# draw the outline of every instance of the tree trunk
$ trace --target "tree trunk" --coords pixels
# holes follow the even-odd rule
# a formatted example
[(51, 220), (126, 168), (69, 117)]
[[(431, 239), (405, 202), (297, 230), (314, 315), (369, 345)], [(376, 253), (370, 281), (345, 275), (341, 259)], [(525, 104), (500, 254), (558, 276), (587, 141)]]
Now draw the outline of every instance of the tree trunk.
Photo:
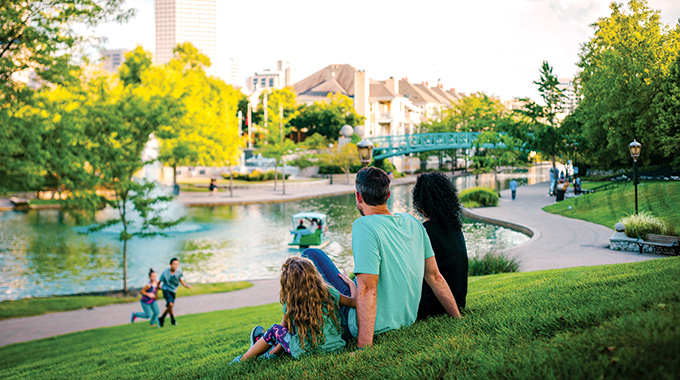
[(348, 166), (345, 170), (345, 171), (346, 176), (347, 184), (350, 184), (349, 174), (349, 170), (350, 170)]
[(176, 164), (173, 164), (173, 186), (176, 185), (177, 181), (177, 168)]
[(494, 167), (494, 178), (496, 190), (499, 197), (500, 199), (500, 190), (498, 181), (497, 176), (497, 162), (495, 162)]
[(277, 188), (277, 166), (275, 162), (274, 171), (274, 189), (276, 192)]
[(229, 168), (229, 187), (230, 197), (233, 197), (233, 171), (231, 165)]
[(555, 179), (554, 181), (553, 190), (553, 194), (556, 194), (557, 187), (557, 183), (559, 179), (559, 176), (556, 169), (556, 160), (555, 155), (551, 155), (553, 170), (553, 174)]
[(282, 194), (284, 195), (286, 194), (285, 185), (285, 159), (283, 162), (282, 179)]
[(126, 294), (128, 290), (127, 283), (127, 239), (124, 240), (123, 253), (123, 262), (124, 282), (124, 291)]

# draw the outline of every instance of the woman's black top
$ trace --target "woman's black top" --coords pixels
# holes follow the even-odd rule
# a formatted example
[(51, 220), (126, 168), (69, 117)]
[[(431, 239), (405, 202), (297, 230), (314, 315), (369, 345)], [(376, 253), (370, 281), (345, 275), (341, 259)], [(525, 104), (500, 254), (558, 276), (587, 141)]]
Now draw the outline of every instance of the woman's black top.
[[(426, 221), (423, 225), (425, 227), (431, 242), (438, 268), (450, 287), (457, 304), (460, 309), (464, 308), (466, 304), (468, 269), (468, 260), (465, 239), (462, 230), (447, 233), (441, 228), (430, 221)], [(422, 294), (418, 312), (418, 319), (424, 319), (431, 316), (446, 314), (445, 310), (428, 284), (425, 280), (423, 283)]]

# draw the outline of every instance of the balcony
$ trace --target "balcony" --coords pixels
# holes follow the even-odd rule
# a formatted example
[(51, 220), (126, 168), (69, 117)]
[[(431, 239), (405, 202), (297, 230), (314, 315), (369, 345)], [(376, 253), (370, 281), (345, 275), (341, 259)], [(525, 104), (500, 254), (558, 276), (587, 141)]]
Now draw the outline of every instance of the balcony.
[(378, 122), (383, 123), (389, 123), (391, 122), (393, 118), (391, 113), (389, 112), (381, 112), (377, 113), (377, 118)]

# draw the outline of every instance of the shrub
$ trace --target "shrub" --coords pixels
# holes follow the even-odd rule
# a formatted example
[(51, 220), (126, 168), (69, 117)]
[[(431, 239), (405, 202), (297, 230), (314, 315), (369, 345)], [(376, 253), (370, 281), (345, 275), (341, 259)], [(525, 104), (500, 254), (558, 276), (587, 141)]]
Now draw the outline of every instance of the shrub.
[(519, 268), (519, 262), (515, 257), (510, 257), (506, 254), (501, 252), (490, 252), (478, 257), (474, 257), (469, 260), (469, 265), (468, 272), (469, 276), (479, 276), (492, 274), (518, 272)]
[(288, 164), (286, 165), (299, 167), (301, 169), (305, 169), (305, 168), (313, 166), (318, 165), (318, 162), (314, 162), (309, 159), (308, 156), (302, 156), (298, 158), (287, 163)]
[[(274, 178), (274, 171), (272, 170), (265, 172), (255, 169), (251, 173), (247, 174), (234, 173), (233, 178), (237, 180), (241, 180), (255, 182), (273, 180)], [(229, 178), (228, 174), (223, 174), (224, 179), (228, 179)], [(278, 174), (278, 179), (282, 179), (281, 173)], [(286, 180), (290, 177), (291, 174), (286, 174)]]
[(497, 206), (499, 199), (497, 193), (492, 189), (485, 188), (479, 187), (467, 189), (460, 193), (460, 198), (461, 202), (465, 203), (471, 201), (476, 202), (480, 206), (486, 207), (490, 207)]
[(465, 208), (472, 208), (481, 207), (481, 206), (478, 202), (474, 201), (467, 201), (462, 203)]
[(657, 234), (673, 234), (674, 230), (662, 220), (653, 216), (648, 212), (641, 212), (641, 213), (629, 215), (621, 219), (620, 222), (624, 224), (625, 228), (625, 233), (628, 237), (635, 238), (641, 237), (642, 239), (646, 239), (648, 233)]

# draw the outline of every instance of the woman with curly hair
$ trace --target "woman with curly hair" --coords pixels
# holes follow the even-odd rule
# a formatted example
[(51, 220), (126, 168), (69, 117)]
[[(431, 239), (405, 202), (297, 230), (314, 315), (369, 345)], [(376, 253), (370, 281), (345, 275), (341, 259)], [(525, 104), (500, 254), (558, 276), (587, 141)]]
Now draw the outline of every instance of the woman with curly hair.
[[(467, 290), (468, 260), (465, 239), (462, 230), (461, 215), (461, 206), (455, 186), (445, 175), (439, 172), (434, 172), (419, 175), (412, 193), (414, 210), (426, 220), (423, 224), (429, 236), (439, 269), (451, 289), (457, 305), (461, 309), (465, 307)], [(431, 316), (447, 314), (445, 310), (428, 284), (424, 280), (418, 314), (418, 319), (424, 319)]]
[(257, 334), (257, 330), (264, 331), (260, 326), (256, 326), (251, 334), (251, 347), (245, 354), (234, 359), (232, 363), (243, 361), (269, 352), (266, 357), (270, 358), (285, 351), (297, 359), (304, 354), (315, 352), (330, 352), (342, 349), (346, 343), (342, 336), (342, 330), (340, 306), (355, 307), (356, 284), (343, 274), (338, 275), (350, 287), (351, 297), (344, 296), (326, 283), (311, 260), (301, 257), (289, 257), (282, 266), (280, 300), (283, 306), (284, 317), (281, 323), (272, 325), (266, 332)]

